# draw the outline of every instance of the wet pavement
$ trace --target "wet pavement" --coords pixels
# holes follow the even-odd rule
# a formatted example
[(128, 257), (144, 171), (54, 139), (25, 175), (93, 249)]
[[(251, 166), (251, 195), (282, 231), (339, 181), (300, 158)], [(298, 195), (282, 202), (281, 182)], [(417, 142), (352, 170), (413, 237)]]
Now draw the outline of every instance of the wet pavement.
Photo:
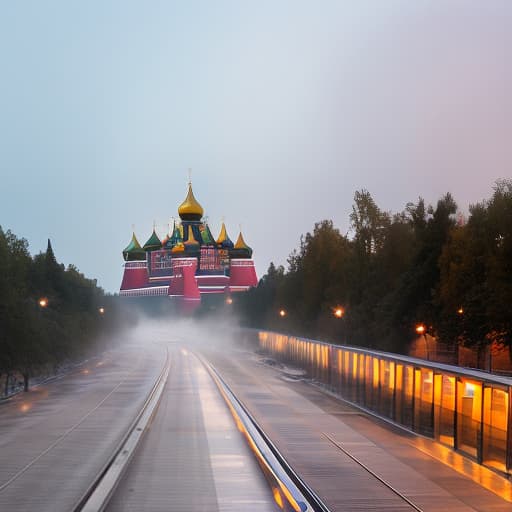
[(142, 343), (137, 340), (126, 339), (121, 348), (107, 350), (101, 357), (95, 358), (60, 379), (37, 387), (27, 393), (21, 393), (0, 405), (0, 510), (68, 512), (80, 498), (109, 457), (140, 409), (165, 361), (165, 344), (152, 342)]
[(237, 428), (227, 406), (210, 376), (195, 355), (184, 348), (176, 349), (171, 352), (171, 371), (158, 411), (135, 456), (107, 509), (111, 511), (161, 511), (178, 510), (182, 512), (209, 511), (269, 512), (276, 509), (269, 487), (255, 459)]
[[(504, 512), (512, 509), (512, 504), (458, 472), (456, 468), (441, 462), (425, 452), (424, 443), (419, 448), (416, 435), (392, 428), (346, 403), (339, 401), (306, 382), (290, 378), (279, 367), (262, 364), (263, 358), (251, 352), (234, 349), (220, 352), (207, 349), (203, 352), (254, 416), (292, 466), (308, 483), (332, 511), (359, 510), (414, 510), (410, 503), (424, 511), (459, 511)], [(487, 475), (507, 487), (511, 484), (497, 474)]]

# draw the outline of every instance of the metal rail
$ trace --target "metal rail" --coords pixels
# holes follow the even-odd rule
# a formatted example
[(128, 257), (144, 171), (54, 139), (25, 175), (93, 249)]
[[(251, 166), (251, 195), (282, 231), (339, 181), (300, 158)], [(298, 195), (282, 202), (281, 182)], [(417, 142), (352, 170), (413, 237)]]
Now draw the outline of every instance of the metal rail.
[(135, 418), (112, 454), (84, 494), (72, 509), (73, 512), (100, 512), (105, 509), (122, 477), (135, 451), (145, 432), (147, 426), (155, 413), (170, 371), (170, 362), (169, 353), (167, 348), (166, 361), (142, 408)]
[(271, 485), (275, 500), (282, 509), (299, 512), (330, 512), (327, 507), (316, 494), (291, 467), (276, 447), (244, 405), (234, 394), (215, 368), (198, 355), (198, 357), (210, 374), (226, 402), (236, 422), (239, 429), (245, 437)]
[(348, 451), (339, 443), (328, 434), (324, 432), (323, 434), (330, 442), (361, 467), (395, 494), (404, 501), (417, 512), (425, 512), (415, 504), (408, 498), (367, 466), (361, 461)]

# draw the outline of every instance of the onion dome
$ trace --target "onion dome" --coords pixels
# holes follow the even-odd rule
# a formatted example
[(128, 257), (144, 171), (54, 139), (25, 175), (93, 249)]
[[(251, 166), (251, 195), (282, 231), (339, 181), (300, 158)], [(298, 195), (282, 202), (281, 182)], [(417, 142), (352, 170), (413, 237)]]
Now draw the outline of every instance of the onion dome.
[(183, 244), (187, 253), (195, 253), (199, 252), (200, 248), (200, 244), (199, 243), (194, 237), (193, 230), (192, 232), (192, 228), (189, 224), (188, 229), (188, 235), (187, 239)]
[(219, 236), (216, 242), (218, 247), (224, 249), (231, 249), (234, 247), (232, 242), (229, 237), (226, 230), (225, 223), (223, 222)]
[(246, 243), (240, 230), (238, 238), (235, 244), (233, 249), (230, 250), (230, 257), (235, 258), (252, 258), (252, 249)]
[(162, 245), (162, 244), (155, 231), (155, 229), (154, 228), (152, 234), (150, 237), (144, 245), (143, 248), (144, 251), (152, 251), (161, 249)]
[(196, 221), (201, 220), (204, 212), (203, 208), (195, 198), (192, 189), (191, 181), (188, 185), (188, 192), (186, 197), (182, 204), (179, 206), (178, 211), (179, 215), (182, 220)]
[(167, 250), (171, 249), (178, 244), (181, 240), (181, 238), (179, 230), (176, 226), (176, 225), (175, 221), (173, 224), (173, 228), (170, 233), (170, 236), (167, 236), (164, 244), (164, 240), (162, 243), (162, 247)]
[(205, 223), (201, 230), (201, 237), (204, 245), (215, 245), (216, 243), (210, 230), (208, 224)]
[(134, 233), (133, 232), (132, 238), (130, 242), (127, 247), (123, 251), (123, 257), (125, 261), (130, 261), (145, 260), (146, 256), (144, 251), (141, 247)]

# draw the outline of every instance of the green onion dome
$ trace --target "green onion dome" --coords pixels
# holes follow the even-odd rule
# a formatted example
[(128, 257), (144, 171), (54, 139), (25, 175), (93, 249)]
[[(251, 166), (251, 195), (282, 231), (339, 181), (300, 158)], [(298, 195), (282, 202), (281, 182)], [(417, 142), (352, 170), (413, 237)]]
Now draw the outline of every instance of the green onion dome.
[(145, 260), (146, 256), (144, 251), (141, 247), (136, 237), (135, 233), (133, 233), (132, 238), (130, 242), (127, 247), (123, 250), (122, 254), (125, 261), (136, 261)]
[(162, 243), (157, 235), (155, 231), (155, 229), (154, 228), (152, 234), (150, 237), (144, 245), (142, 250), (151, 252), (152, 251), (161, 249), (162, 245)]

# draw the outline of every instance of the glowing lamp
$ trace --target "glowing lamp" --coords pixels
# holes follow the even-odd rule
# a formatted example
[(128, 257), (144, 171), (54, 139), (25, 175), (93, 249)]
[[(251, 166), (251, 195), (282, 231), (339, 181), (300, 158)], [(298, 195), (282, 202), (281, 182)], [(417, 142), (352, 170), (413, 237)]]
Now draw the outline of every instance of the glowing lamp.
[(343, 317), (345, 312), (343, 308), (341, 307), (337, 307), (333, 309), (333, 315), (337, 318), (341, 318)]
[(282, 308), (279, 312), (279, 316), (284, 317), (286, 316), (286, 311), (283, 309)]
[(39, 299), (38, 303), (41, 308), (43, 308), (47, 307), (48, 303), (48, 299), (43, 297)]
[(458, 314), (461, 315), (464, 313), (464, 310), (461, 306), (457, 311)]
[(231, 305), (233, 303), (233, 299), (231, 297), (227, 297), (229, 298), (226, 298), (225, 303), (229, 305)]
[(425, 333), (426, 332), (426, 328), (424, 324), (418, 324), (415, 329), (416, 331), (416, 333), (420, 334), (420, 335)]
[(98, 310), (99, 314), (102, 315), (105, 313), (105, 309), (104, 307), (100, 307)]

